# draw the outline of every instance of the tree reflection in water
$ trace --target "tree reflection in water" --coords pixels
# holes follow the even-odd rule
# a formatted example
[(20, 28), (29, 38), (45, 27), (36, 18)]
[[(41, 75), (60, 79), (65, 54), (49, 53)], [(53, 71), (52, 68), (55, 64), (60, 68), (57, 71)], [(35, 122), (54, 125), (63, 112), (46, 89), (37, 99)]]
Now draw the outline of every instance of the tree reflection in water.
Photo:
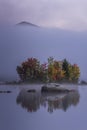
[(43, 93), (42, 95), (40, 91), (32, 92), (33, 91), (29, 92), (25, 89), (24, 89), (20, 91), (19, 95), (18, 95), (16, 100), (17, 104), (19, 104), (24, 108), (26, 108), (28, 112), (36, 112), (39, 108), (40, 110), (40, 106), (42, 106), (48, 109), (46, 110), (51, 113), (55, 110), (57, 109), (61, 109), (65, 111), (72, 105), (75, 106), (79, 103), (80, 96), (78, 91), (67, 93), (69, 94), (65, 94), (61, 93), (63, 94), (51, 93)]

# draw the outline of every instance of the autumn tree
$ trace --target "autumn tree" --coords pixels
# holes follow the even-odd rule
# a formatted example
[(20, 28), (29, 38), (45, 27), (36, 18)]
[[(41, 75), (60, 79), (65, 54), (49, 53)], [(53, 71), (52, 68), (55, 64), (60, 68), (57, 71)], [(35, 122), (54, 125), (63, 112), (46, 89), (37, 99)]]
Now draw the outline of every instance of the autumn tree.
[(37, 79), (37, 78), (39, 74), (40, 63), (39, 62), (36, 58), (29, 58), (29, 59), (21, 64), (21, 66), (17, 66), (17, 71), (22, 81), (23, 79), (23, 81), (28, 80)]
[(64, 71), (62, 69), (62, 63), (61, 65), (59, 61), (55, 61), (51, 56), (48, 60), (48, 77), (50, 81), (57, 81), (61, 80), (64, 76)]
[(70, 64), (65, 58), (63, 61), (58, 61), (53, 59), (53, 57), (49, 57), (48, 59), (48, 63), (40, 64), (39, 60), (35, 58), (30, 58), (28, 59), (19, 66), (17, 66), (16, 71), (17, 69), (17, 73), (18, 73), (21, 80), (24, 81), (44, 81), (46, 82), (48, 80), (52, 82), (55, 81), (59, 81), (64, 79), (65, 80), (74, 81), (78, 81), (78, 80), (80, 76), (80, 71), (79, 67), (75, 64), (74, 65)]

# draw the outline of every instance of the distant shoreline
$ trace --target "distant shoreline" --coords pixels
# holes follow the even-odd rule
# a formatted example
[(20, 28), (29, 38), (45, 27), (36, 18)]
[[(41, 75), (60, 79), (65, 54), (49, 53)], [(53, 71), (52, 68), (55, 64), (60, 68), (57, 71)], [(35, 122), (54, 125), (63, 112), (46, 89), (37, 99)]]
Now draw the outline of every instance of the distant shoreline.
[(67, 84), (80, 85), (87, 85), (87, 82), (83, 80), (79, 82), (66, 81), (52, 82), (45, 82), (33, 81), (35, 82), (31, 81), (30, 82), (16, 81), (10, 81), (0, 82), (0, 85), (26, 85), (30, 84), (28, 85), (33, 84), (47, 84), (52, 83), (63, 84)]

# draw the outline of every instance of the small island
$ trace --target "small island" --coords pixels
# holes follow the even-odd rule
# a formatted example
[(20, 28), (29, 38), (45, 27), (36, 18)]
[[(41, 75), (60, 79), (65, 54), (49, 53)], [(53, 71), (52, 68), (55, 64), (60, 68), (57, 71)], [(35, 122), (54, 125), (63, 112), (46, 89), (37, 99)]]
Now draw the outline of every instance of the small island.
[(67, 82), (65, 81), (69, 82), (78, 83), (78, 82), (80, 75), (80, 69), (78, 65), (77, 64), (73, 64), (73, 65), (70, 63), (65, 59), (61, 61), (56, 60), (55, 61), (53, 57), (49, 57), (46, 63), (41, 64), (39, 60), (35, 58), (29, 58), (25, 61), (20, 64), (22, 65), (17, 66), (17, 68), (16, 69), (21, 81), (24, 82), (31, 82), (29, 83), (34, 82)]

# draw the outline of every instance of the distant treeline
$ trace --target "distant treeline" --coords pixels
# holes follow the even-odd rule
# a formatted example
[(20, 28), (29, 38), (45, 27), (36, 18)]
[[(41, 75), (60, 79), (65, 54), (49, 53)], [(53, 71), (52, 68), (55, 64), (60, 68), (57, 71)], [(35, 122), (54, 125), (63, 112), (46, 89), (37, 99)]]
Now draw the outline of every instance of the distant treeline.
[(30, 58), (25, 61), (19, 66), (18, 65), (16, 69), (19, 76), (22, 81), (39, 81), (48, 82), (46, 81), (51, 82), (56, 82), (66, 80), (66, 81), (70, 81), (74, 82), (73, 81), (77, 82), (80, 76), (80, 69), (77, 64), (73, 64), (73, 65), (70, 63), (65, 59), (61, 61), (54, 60), (54, 58), (53, 57), (49, 57), (47, 61), (47, 63), (41, 64), (39, 60), (35, 58)]

